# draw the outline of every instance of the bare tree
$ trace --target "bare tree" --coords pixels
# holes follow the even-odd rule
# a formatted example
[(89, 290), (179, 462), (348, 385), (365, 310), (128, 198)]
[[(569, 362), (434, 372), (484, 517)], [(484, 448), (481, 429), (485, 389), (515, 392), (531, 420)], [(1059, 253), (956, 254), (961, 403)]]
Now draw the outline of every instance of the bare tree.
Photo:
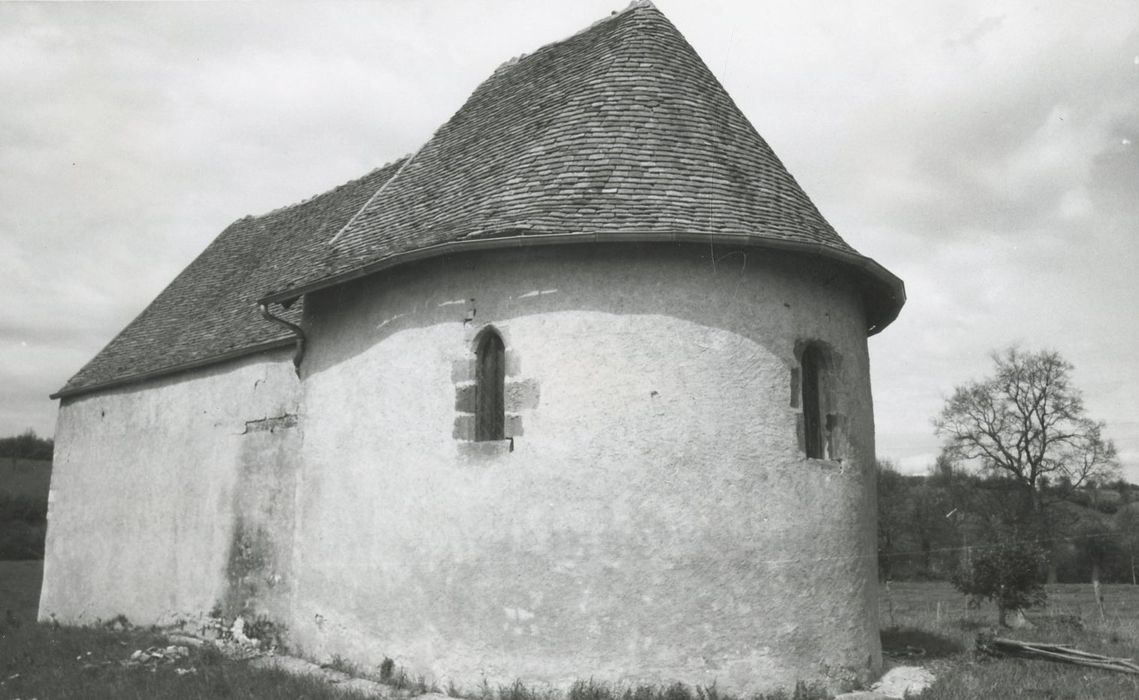
[(1023, 487), (1029, 518), (1044, 538), (1051, 539), (1053, 528), (1048, 517), (1044, 484), (1062, 481), (1076, 488), (1090, 480), (1101, 481), (1115, 476), (1119, 470), (1114, 444), (1103, 437), (1104, 424), (1087, 418), (1081, 394), (1071, 383), (1070, 372), (1074, 367), (1054, 351), (1027, 352), (1013, 347), (992, 355), (996, 372), (988, 378), (957, 387), (934, 422), (937, 434), (944, 439), (943, 452), (952, 461), (976, 464), (984, 471), (1009, 478)]

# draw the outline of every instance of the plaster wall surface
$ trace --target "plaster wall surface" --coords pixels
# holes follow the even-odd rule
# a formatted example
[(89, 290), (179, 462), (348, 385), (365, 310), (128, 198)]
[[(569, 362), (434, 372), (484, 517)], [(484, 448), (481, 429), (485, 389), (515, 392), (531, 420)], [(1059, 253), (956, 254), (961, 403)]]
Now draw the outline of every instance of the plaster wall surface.
[[(879, 666), (874, 556), (873, 428), (864, 314), (854, 286), (840, 269), (820, 261), (762, 251), (702, 247), (605, 245), (475, 253), (419, 263), (313, 295), (305, 302), (310, 351), (302, 368), (306, 421), (298, 502), (292, 642), (314, 657), (342, 656), (369, 668), (389, 656), (410, 672), (468, 687), (517, 679), (563, 685), (578, 679), (700, 683), (740, 693), (868, 673)], [(493, 324), (506, 341), (507, 442), (476, 443), (461, 439), (475, 334)], [(840, 460), (805, 458), (794, 372), (804, 340), (824, 342), (830, 356), (828, 410), (844, 416)]]
[(122, 614), (138, 625), (200, 617), (220, 605), (226, 612), (285, 616), (289, 599), (293, 488), (301, 437), (297, 417), (298, 382), (287, 351), (277, 351), (131, 386), (62, 400), (57, 428), (55, 456), (50, 492), (44, 578), (38, 617), (72, 623), (88, 623)]

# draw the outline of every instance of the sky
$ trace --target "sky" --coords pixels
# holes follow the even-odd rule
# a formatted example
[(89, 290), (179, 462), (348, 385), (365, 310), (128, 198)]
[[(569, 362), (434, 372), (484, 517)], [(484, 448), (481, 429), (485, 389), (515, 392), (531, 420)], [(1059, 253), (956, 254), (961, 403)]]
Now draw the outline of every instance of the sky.
[[(1139, 482), (1139, 73), (1139, 4), (1133, 0), (882, 2), (660, 0), (656, 5), (684, 34), (842, 237), (906, 281), (908, 301), (897, 322), (870, 340), (878, 455), (910, 473), (925, 473), (940, 449), (931, 422), (955, 386), (987, 375), (992, 351), (1009, 346), (1057, 350), (1071, 362), (1090, 416), (1105, 421), (1129, 480)], [(30, 429), (52, 436), (58, 404), (48, 399), (233, 220), (291, 204), (341, 184), (418, 148), (501, 62), (572, 34), (625, 5), (623, 0), (522, 1), (392, 0), (370, 3), (0, 4), (0, 353), (0, 437)]]

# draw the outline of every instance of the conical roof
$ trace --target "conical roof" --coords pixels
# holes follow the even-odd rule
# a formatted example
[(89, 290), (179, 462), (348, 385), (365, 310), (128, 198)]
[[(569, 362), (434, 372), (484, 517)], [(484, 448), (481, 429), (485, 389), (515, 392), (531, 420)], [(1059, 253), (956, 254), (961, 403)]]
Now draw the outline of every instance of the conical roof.
[(458, 112), (432, 136), (315, 257), (299, 256), (265, 301), (281, 301), (412, 259), (463, 249), (552, 243), (709, 240), (799, 251), (831, 258), (854, 267), (867, 295), (870, 332), (877, 332), (894, 318), (905, 299), (901, 281), (873, 261), (858, 254), (834, 231), (683, 36), (651, 3), (641, 0), (571, 37), (504, 64), (476, 90)]
[[(258, 315), (256, 302), (291, 301), (306, 293), (413, 260), (470, 249), (572, 243), (707, 241), (790, 251), (837, 261), (850, 269), (864, 294), (869, 334), (893, 321), (905, 299), (902, 282), (874, 261), (857, 253), (838, 236), (676, 28), (649, 2), (639, 1), (569, 38), (504, 64), (474, 92), (462, 108), (416, 153), (308, 201), (232, 224), (55, 396), (71, 396), (193, 368), (291, 343), (291, 335)], [(299, 304), (281, 313), (288, 320), (299, 320)]]

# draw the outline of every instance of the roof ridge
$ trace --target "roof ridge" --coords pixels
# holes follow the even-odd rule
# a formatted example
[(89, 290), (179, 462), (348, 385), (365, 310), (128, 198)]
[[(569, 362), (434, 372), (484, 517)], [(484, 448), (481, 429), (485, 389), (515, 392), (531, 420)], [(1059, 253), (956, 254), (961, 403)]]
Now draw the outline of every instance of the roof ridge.
[(492, 72), (490, 78), (502, 71), (508, 70), (516, 65), (523, 59), (549, 47), (564, 43), (590, 31), (627, 13), (636, 9), (645, 8), (659, 11), (651, 0), (631, 0), (627, 6), (620, 10), (614, 10), (609, 14), (570, 34), (548, 42), (530, 52), (524, 52), (510, 58), (503, 62)]
[(362, 175), (348, 180), (327, 190), (309, 196), (299, 201), (277, 207), (261, 214), (247, 214), (237, 220), (238, 221), (262, 219), (303, 206), (321, 198), (339, 191), (371, 176), (409, 157), (405, 155), (373, 168)]
[[(377, 189), (348, 220), (325, 244), (330, 246), (333, 245), (339, 238), (371, 203), (384, 191), (393, 180), (396, 180), (403, 171), (423, 149), (430, 141), (430, 139), (420, 146), (416, 151), (409, 155), (402, 158), (403, 162), (398, 167), (395, 173), (381, 184)], [(398, 160), (383, 166), (385, 167), (400, 162)]]

